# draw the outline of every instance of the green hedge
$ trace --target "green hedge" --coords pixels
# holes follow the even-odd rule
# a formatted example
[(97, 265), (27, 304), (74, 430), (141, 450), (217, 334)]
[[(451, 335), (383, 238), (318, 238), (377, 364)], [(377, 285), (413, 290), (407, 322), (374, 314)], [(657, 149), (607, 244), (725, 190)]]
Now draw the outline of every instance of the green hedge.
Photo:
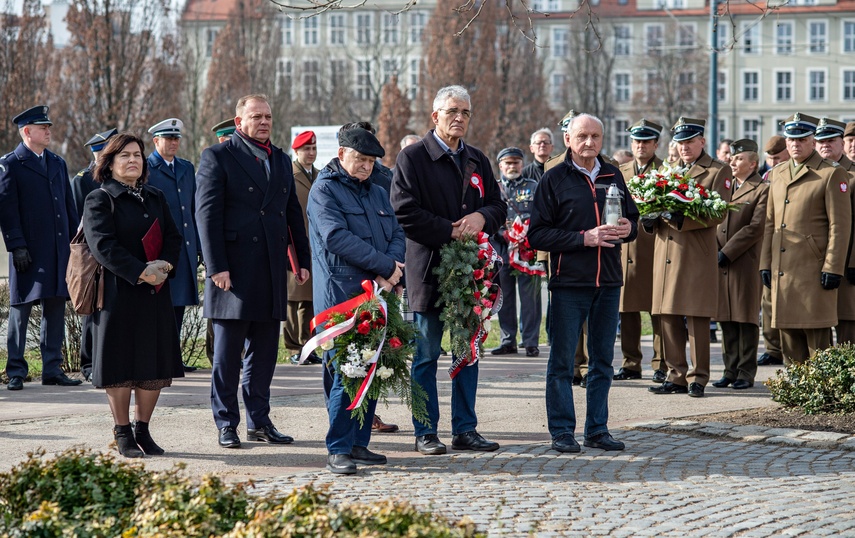
[(806, 414), (833, 413), (848, 413), (855, 412), (855, 347), (851, 344), (843, 344), (838, 346), (819, 351), (805, 363), (789, 365), (786, 369), (778, 371), (775, 377), (769, 379), (766, 383), (769, 387), (774, 400), (786, 407), (799, 408)]
[(285, 496), (272, 495), (260, 496), (250, 494), (243, 485), (229, 485), (213, 475), (195, 481), (184, 476), (181, 465), (171, 471), (156, 473), (146, 471), (142, 464), (118, 461), (112, 456), (73, 448), (49, 460), (42, 451), (30, 455), (29, 459), (0, 476), (0, 537), (57, 538), (136, 537), (185, 538), (220, 536), (229, 538), (300, 537), (312, 538), (399, 537), (451, 538), (483, 536), (467, 518), (453, 524), (442, 517), (418, 510), (410, 504), (392, 501), (347, 505), (331, 503), (327, 493), (310, 485), (296, 490)]

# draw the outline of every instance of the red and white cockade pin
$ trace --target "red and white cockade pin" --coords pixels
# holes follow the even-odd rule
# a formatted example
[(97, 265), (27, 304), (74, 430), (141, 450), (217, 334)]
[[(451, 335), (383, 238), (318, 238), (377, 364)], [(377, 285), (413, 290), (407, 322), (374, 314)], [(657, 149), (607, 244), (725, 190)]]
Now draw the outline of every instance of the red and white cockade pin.
[(470, 180), (470, 184), (473, 188), (477, 189), (481, 198), (485, 197), (484, 196), (484, 189), (483, 180), (481, 176), (474, 172)]
[(841, 182), (840, 185), (840, 190), (842, 193), (846, 193), (848, 190), (848, 184), (845, 182)]
[(726, 179), (725, 184), (726, 189), (730, 189), (732, 185), (732, 183), (730, 179)]

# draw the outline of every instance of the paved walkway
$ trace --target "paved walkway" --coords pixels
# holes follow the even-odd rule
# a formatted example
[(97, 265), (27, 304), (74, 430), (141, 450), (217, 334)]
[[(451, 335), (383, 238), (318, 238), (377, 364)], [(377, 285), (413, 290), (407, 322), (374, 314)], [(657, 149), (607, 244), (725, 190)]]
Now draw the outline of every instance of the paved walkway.
[[(745, 392), (709, 387), (703, 400), (679, 395), (659, 396), (648, 393), (650, 370), (645, 371), (646, 380), (614, 382), (610, 401), (612, 433), (628, 445), (623, 453), (609, 453), (585, 447), (580, 455), (561, 455), (550, 450), (543, 397), (546, 353), (538, 358), (487, 356), (481, 366), (478, 399), (479, 431), (503, 445), (495, 454), (452, 452), (445, 456), (423, 457), (413, 451), (412, 427), (405, 408), (396, 402), (378, 411), (385, 421), (401, 424), (402, 433), (374, 435), (371, 448), (390, 457), (388, 466), (362, 467), (355, 477), (335, 477), (324, 470), (326, 421), (319, 366), (279, 366), (272, 390), (274, 424), (298, 440), (293, 445), (281, 447), (245, 442), (241, 450), (219, 449), (209, 407), (209, 371), (196, 372), (165, 390), (152, 423), (152, 433), (168, 455), (144, 459), (147, 468), (164, 469), (182, 461), (193, 476), (212, 471), (233, 480), (253, 479), (261, 490), (287, 491), (304, 483), (328, 484), (335, 500), (349, 502), (391, 497), (410, 501), (451, 517), (470, 516), (491, 536), (651, 536), (855, 536), (855, 452), (842, 439), (815, 439), (803, 432), (756, 432), (691, 421), (693, 415), (769, 405), (768, 391), (759, 383)], [(0, 391), (0, 470), (6, 470), (39, 447), (52, 454), (73, 446), (109, 451), (111, 422), (104, 393), (89, 386), (63, 388), (27, 383), (23, 392)], [(448, 412), (450, 383), (440, 367), (441, 439), (450, 444)], [(713, 344), (713, 379), (721, 376), (720, 347)], [(573, 391), (577, 409), (584, 413), (584, 389)], [(774, 368), (760, 367), (759, 381), (773, 374)]]

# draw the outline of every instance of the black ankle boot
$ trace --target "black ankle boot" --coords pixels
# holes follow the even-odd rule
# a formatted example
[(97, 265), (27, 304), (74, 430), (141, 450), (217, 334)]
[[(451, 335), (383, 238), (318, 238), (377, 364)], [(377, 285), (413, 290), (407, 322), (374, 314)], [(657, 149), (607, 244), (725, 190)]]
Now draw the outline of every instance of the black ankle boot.
[(117, 425), (114, 426), (113, 431), (118, 450), (120, 454), (128, 458), (140, 458), (144, 456), (134, 439), (133, 430), (131, 424), (121, 426)]
[(149, 423), (145, 422), (137, 421), (134, 424), (134, 434), (137, 445), (142, 449), (145, 454), (150, 455), (164, 455), (164, 450), (155, 443), (149, 432)]

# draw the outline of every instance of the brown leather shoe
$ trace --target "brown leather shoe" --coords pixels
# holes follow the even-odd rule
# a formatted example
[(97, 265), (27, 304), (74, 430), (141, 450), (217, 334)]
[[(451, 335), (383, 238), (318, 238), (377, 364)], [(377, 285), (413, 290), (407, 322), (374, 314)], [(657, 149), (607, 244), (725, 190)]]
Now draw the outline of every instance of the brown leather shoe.
[(380, 433), (394, 433), (400, 430), (397, 424), (389, 424), (385, 423), (381, 420), (379, 416), (375, 415), (373, 420), (372, 427), (372, 431)]

